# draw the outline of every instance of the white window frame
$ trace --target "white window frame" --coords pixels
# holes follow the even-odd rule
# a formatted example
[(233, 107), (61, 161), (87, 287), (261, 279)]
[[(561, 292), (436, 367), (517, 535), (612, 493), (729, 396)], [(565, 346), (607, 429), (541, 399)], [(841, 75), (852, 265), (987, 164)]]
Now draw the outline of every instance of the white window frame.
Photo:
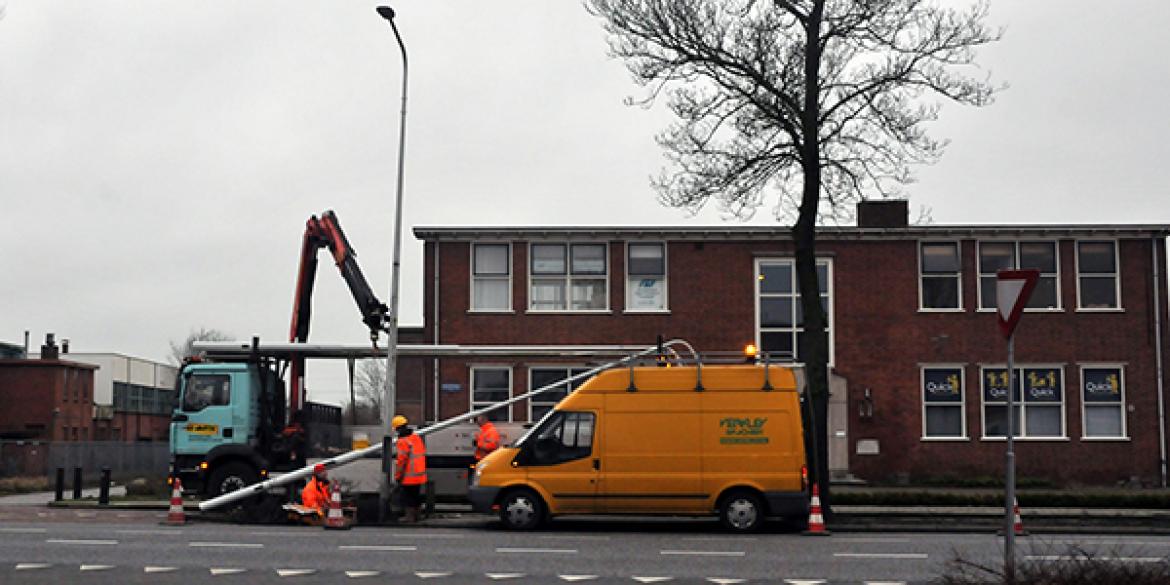
[[(588, 366), (582, 364), (538, 363), (526, 364), (528, 373), (527, 388), (526, 392), (531, 392), (537, 389), (533, 385), (533, 370), (560, 370), (566, 373), (566, 379), (574, 375), (579, 374), (589, 370)], [(533, 416), (533, 402), (541, 396), (534, 396), (526, 400), (527, 404), (527, 416), (528, 422), (538, 422)], [(574, 386), (578, 387), (587, 380), (583, 379), (571, 384), (567, 394), (575, 390)], [(548, 400), (541, 400), (541, 404), (548, 404)], [(573, 370), (580, 370), (574, 374)]]
[[(513, 313), (512, 300), (512, 280), (514, 272), (513, 252), (511, 242), (497, 241), (476, 241), (469, 246), (469, 280), (471, 284), (469, 288), (469, 313)], [(505, 246), (508, 265), (506, 277), (492, 276), (477, 276), (475, 272), (475, 253), (476, 247), (481, 245), (488, 246)], [(480, 280), (502, 281), (507, 280), (507, 303), (506, 308), (476, 308), (475, 303), (476, 284)]]
[[(793, 287), (796, 283), (796, 259), (792, 257), (756, 257), (754, 264), (753, 280), (754, 324), (755, 346), (763, 351), (761, 319), (761, 294), (759, 280), (763, 264), (788, 264), (792, 267)], [(826, 293), (828, 297), (826, 305), (826, 334), (828, 338), (828, 365), (832, 366), (835, 362), (835, 330), (834, 307), (835, 301), (833, 259), (826, 257), (818, 257), (815, 262), (826, 265)], [(793, 348), (794, 360), (799, 348), (799, 332), (804, 329), (796, 324), (794, 307), (794, 318), (792, 327), (768, 327), (769, 330), (793, 331)], [(791, 294), (794, 303), (800, 303), (800, 291), (794, 288)], [(798, 365), (803, 362), (793, 361)]]
[[(961, 240), (920, 240), (917, 250), (919, 307), (920, 312), (956, 313), (965, 311), (963, 303), (963, 285), (962, 256), (963, 248)], [(923, 247), (931, 244), (954, 244), (956, 248), (958, 267), (954, 277), (956, 281), (957, 307), (947, 308), (925, 307), (924, 302), (925, 298), (923, 285), (926, 275), (923, 271)], [(932, 273), (931, 278), (950, 278)]]
[[(966, 402), (967, 389), (965, 380), (966, 372), (966, 364), (948, 363), (930, 364), (920, 364), (919, 371), (919, 385), (920, 401), (922, 405), (922, 416), (921, 441), (970, 441), (967, 425)], [(928, 404), (925, 399), (925, 390), (926, 378), (925, 374), (927, 370), (958, 370), (959, 374), (960, 394), (960, 401), (956, 403), (944, 403)], [(948, 407), (960, 409), (961, 434), (956, 436), (927, 436), (926, 410), (931, 407), (937, 408)]]
[[(1068, 441), (1067, 411), (1069, 399), (1067, 378), (1063, 364), (1024, 363), (1026, 364), (1013, 364), (1013, 369), (1019, 373), (1021, 377), (1017, 381), (1020, 398), (1014, 405), (1020, 410), (1020, 425), (1014, 429), (1019, 435), (1015, 437), (1015, 441)], [(1027, 410), (1028, 406), (1023, 389), (1022, 371), (1029, 369), (1057, 369), (1060, 373), (1061, 379), (1062, 397), (1060, 405), (1061, 421), (1061, 434), (1057, 436), (1029, 436), (1025, 434), (1027, 430)], [(992, 402), (986, 401), (983, 383), (986, 370), (1006, 369), (1006, 364), (981, 364), (978, 390), (980, 399), (981, 441), (1006, 441), (1006, 435), (987, 435), (986, 406), (1004, 406), (1008, 416), (1012, 415), (1008, 400)], [(1033, 408), (1056, 408), (1051, 402)]]
[[(528, 260), (527, 313), (554, 314), (601, 314), (611, 312), (610, 305), (611, 276), (612, 272), (609, 243), (604, 241), (582, 240), (573, 241), (533, 241), (528, 243)], [(557, 245), (564, 246), (565, 252), (565, 274), (563, 275), (565, 287), (565, 309), (534, 309), (532, 290), (534, 280), (551, 280), (561, 275), (534, 275), (533, 264), (533, 247), (543, 245)], [(605, 270), (603, 274), (576, 275), (578, 280), (591, 280), (601, 278), (605, 281), (604, 293), (605, 306), (598, 309), (572, 309), (572, 286), (574, 278), (572, 271), (572, 245), (595, 245), (602, 246), (605, 265)]]
[(1053, 277), (1055, 281), (1056, 306), (1051, 308), (1045, 307), (1030, 308), (1026, 307), (1023, 311), (1034, 313), (1052, 313), (1064, 311), (1062, 294), (1061, 263), (1061, 241), (1053, 239), (1032, 238), (1006, 240), (1002, 239), (986, 239), (977, 241), (974, 267), (976, 278), (976, 311), (981, 312), (995, 312), (997, 308), (984, 306), (982, 280), (987, 275), (981, 271), (981, 253), (983, 244), (1013, 244), (1013, 265), (1009, 269), (1020, 270), (1021, 244), (1026, 243), (1051, 243), (1054, 249), (1055, 259), (1055, 272), (1040, 272), (1041, 277)]
[[(670, 312), (669, 291), (669, 274), (668, 247), (665, 241), (636, 240), (625, 242), (624, 250), (625, 278), (625, 313), (645, 313), (658, 314)], [(634, 276), (630, 271), (630, 249), (631, 245), (658, 245), (662, 248), (663, 271), (661, 276), (663, 283), (663, 307), (655, 309), (645, 309), (631, 308), (630, 304), (632, 293), (630, 282)]]
[[(1074, 258), (1076, 270), (1077, 312), (1125, 312), (1121, 294), (1120, 261), (1120, 244), (1118, 240), (1107, 238), (1091, 238), (1074, 240)], [(1080, 244), (1085, 243), (1112, 243), (1114, 252), (1114, 266), (1115, 270), (1114, 275), (1116, 307), (1084, 307), (1082, 302), (1080, 256)], [(1091, 273), (1090, 276), (1101, 276), (1106, 273)]]
[[(469, 367), (469, 383), (468, 388), (469, 412), (495, 403), (475, 400), (476, 378), (478, 372), (482, 370), (503, 370), (507, 372), (508, 384), (508, 399), (514, 397), (514, 374), (512, 365), (508, 364), (476, 364)], [(505, 408), (507, 415), (506, 420), (499, 422), (512, 422), (513, 415), (512, 410), (512, 404), (502, 408)]]
[[(1084, 363), (1078, 364), (1079, 370), (1079, 397), (1081, 405), (1081, 441), (1129, 441), (1128, 428), (1125, 364), (1119, 363)], [(1113, 406), (1113, 403), (1097, 404), (1090, 404), (1084, 400), (1084, 390), (1085, 382), (1084, 373), (1085, 369), (1118, 369), (1121, 400), (1117, 406), (1120, 410), (1121, 418), (1121, 435), (1117, 436), (1091, 435), (1087, 434), (1087, 408)]]

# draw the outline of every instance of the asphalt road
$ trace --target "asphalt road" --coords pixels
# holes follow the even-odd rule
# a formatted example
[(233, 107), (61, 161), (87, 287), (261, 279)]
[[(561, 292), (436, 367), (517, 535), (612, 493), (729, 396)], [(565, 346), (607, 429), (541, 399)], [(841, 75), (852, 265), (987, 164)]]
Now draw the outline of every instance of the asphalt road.
[[(506, 533), (490, 520), (474, 518), (422, 527), (358, 528), (344, 532), (305, 527), (192, 523), (179, 527), (161, 526), (158, 512), (85, 512), (85, 517), (72, 510), (8, 509), (0, 519), (0, 583), (184, 583), (200, 582), (247, 583), (496, 583), (675, 583), (679, 584), (788, 583), (792, 585), (926, 583), (939, 575), (945, 563), (959, 553), (969, 560), (998, 565), (1003, 541), (992, 534), (837, 533), (826, 538), (776, 531), (746, 536), (724, 533), (712, 522), (660, 520), (569, 520), (534, 533)], [(1059, 559), (1073, 545), (1127, 562), (1164, 562), (1170, 550), (1170, 536), (1121, 537), (1044, 535), (1020, 540), (1020, 557)]]

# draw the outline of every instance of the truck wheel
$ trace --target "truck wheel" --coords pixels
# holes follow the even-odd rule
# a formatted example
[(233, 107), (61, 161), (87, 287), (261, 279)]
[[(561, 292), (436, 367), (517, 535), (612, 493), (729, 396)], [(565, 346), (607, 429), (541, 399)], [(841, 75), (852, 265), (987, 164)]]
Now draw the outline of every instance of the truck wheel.
[(528, 489), (522, 489), (508, 492), (500, 501), (500, 519), (504, 526), (511, 530), (532, 530), (542, 523), (545, 513), (545, 505), (538, 495)]
[(237, 461), (228, 463), (218, 467), (212, 472), (208, 481), (208, 495), (214, 497), (241, 489), (258, 481), (258, 474), (251, 466)]
[(753, 492), (744, 490), (738, 490), (730, 493), (722, 498), (719, 508), (720, 520), (725, 527), (736, 532), (751, 532), (759, 529), (763, 524), (765, 512), (761, 498)]

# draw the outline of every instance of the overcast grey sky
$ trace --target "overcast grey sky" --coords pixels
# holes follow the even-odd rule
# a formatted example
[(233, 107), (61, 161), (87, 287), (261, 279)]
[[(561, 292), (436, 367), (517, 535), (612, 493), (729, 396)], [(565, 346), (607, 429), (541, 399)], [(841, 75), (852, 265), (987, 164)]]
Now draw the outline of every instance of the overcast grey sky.
[[(74, 351), (123, 353), (159, 360), (194, 327), (216, 328), (240, 337), (283, 341), (287, 334), (300, 239), (307, 216), (334, 208), (371, 283), (388, 302), (401, 63), (391, 30), (367, 1), (106, 1), (8, 0), (0, 40), (0, 340), (19, 343), (28, 329), (36, 346), (47, 331), (71, 339)], [(608, 58), (603, 32), (576, 0), (402, 0), (393, 3), (410, 56), (401, 323), (421, 326), (421, 248), (408, 231), (418, 225), (640, 224), (713, 225), (723, 221), (715, 208), (694, 217), (658, 205), (647, 181), (664, 163), (652, 136), (669, 120), (663, 112), (623, 106), (623, 97), (639, 93), (621, 62)], [(992, 0), (991, 23), (1007, 27), (1003, 41), (981, 52), (980, 65), (1011, 86), (987, 109), (945, 107), (930, 132), (953, 142), (940, 164), (918, 170), (920, 181), (908, 188), (912, 207), (929, 206), (935, 223), (1163, 223), (1170, 221), (1164, 141), (1168, 134), (1170, 1), (1122, 0), (1105, 9), (1091, 0)], [(326, 262), (319, 273), (311, 340), (362, 344), (367, 336), (341, 280)], [(314, 398), (340, 401), (344, 376), (323, 375)], [(769, 209), (762, 208), (752, 224), (774, 223)]]

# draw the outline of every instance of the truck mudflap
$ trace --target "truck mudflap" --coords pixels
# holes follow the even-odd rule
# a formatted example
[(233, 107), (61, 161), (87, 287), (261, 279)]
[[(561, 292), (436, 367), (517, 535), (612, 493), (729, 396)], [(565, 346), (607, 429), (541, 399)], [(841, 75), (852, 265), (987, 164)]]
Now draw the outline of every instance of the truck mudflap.
[(764, 496), (769, 510), (769, 516), (780, 517), (807, 517), (809, 511), (809, 507), (807, 495), (803, 492), (765, 492)]

